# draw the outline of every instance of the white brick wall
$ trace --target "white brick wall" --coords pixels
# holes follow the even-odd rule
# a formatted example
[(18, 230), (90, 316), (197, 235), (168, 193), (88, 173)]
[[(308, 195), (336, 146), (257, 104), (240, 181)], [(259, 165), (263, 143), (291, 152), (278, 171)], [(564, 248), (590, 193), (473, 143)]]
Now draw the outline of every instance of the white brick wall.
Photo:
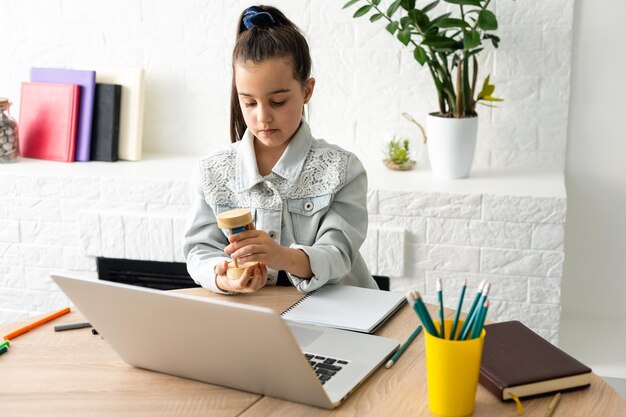
[[(42, 2), (35, 0), (0, 0), (0, 25), (3, 29), (3, 40), (0, 44), (0, 94), (15, 101), (14, 114), (18, 115), (20, 83), (27, 80), (30, 66), (55, 66), (75, 68), (96, 68), (100, 66), (140, 66), (146, 69), (145, 151), (196, 154), (228, 142), (228, 111), (230, 76), (230, 57), (238, 14), (252, 1), (223, 1), (184, 0), (173, 2), (149, 0), (59, 0)], [(385, 31), (382, 22), (370, 23), (367, 18), (352, 19), (354, 9), (342, 10), (343, 0), (292, 1), (276, 0), (270, 3), (281, 9), (304, 30), (310, 42), (317, 86), (310, 110), (312, 127), (315, 134), (352, 149), (359, 147), (378, 153), (384, 139), (394, 133), (407, 135), (412, 138), (420, 154), (418, 162), (424, 163), (427, 157), (419, 143), (417, 130), (399, 115), (405, 110), (424, 122), (425, 115), (436, 108), (436, 97), (429, 73), (415, 62), (411, 52)], [(501, 46), (496, 50), (488, 48), (480, 58), (480, 82), (489, 73), (496, 86), (496, 95), (506, 100), (496, 109), (479, 106), (480, 123), (475, 166), (563, 169), (564, 165), (572, 46), (573, 0), (523, 1), (502, 0), (492, 3), (500, 24)]]
[[(492, 282), (492, 320), (519, 319), (551, 340), (556, 341), (560, 308), (560, 294), (563, 258), (563, 231), (565, 215), (565, 199), (558, 191), (553, 198), (480, 193), (449, 193), (433, 191), (392, 191), (378, 188), (375, 182), (368, 194), (370, 228), (361, 252), (373, 274), (391, 276), (392, 290), (419, 289), (427, 301), (435, 302), (435, 280), (440, 277), (444, 282), (446, 307), (456, 308), (460, 282), (465, 277), (469, 283), (468, 293), (472, 295), (481, 279)], [(0, 171), (3, 193), (0, 198), (0, 324), (65, 305), (67, 301), (51, 282), (48, 275), (55, 271), (96, 277), (95, 256), (133, 259), (183, 262), (182, 241), (189, 202), (186, 170), (168, 179), (112, 176), (118, 168), (131, 165), (139, 171), (146, 163), (91, 164), (104, 170), (85, 175), (38, 174), (40, 165), (53, 167), (63, 171), (90, 165), (69, 165), (41, 161), (32, 163), (31, 173)], [(371, 178), (382, 178), (391, 174), (380, 164), (367, 167)], [(171, 164), (162, 160), (162, 171), (177, 172)], [(11, 171), (31, 165), (15, 165)]]
[[(18, 116), (20, 84), (34, 65), (89, 69), (101, 66), (140, 66), (146, 70), (146, 88), (144, 152), (197, 155), (227, 143), (231, 48), (237, 15), (252, 2), (184, 0), (175, 3), (155, 0), (59, 0), (42, 2), (34, 0), (0, 0), (0, 24), (4, 35), (0, 47), (0, 95), (14, 101), (13, 114)], [(393, 289), (402, 290), (415, 286), (430, 293), (434, 278), (441, 276), (451, 288), (456, 278), (467, 277), (472, 285), (486, 277), (504, 288), (494, 291), (493, 319), (518, 318), (555, 341), (558, 322), (565, 213), (565, 198), (500, 195), (484, 192), (397, 192), (378, 185), (367, 197), (372, 226), (363, 251), (373, 272), (392, 275)], [(46, 274), (58, 268), (95, 275), (94, 254), (181, 261), (178, 240), (185, 221), (178, 216), (187, 207), (186, 181), (92, 176), (25, 175), (0, 167), (0, 324), (66, 304), (65, 298), (50, 287)], [(393, 133), (411, 136), (419, 155), (418, 164), (423, 167), (427, 157), (416, 130), (399, 115), (404, 110), (421, 120), (436, 106), (435, 94), (427, 71), (417, 65), (410, 52), (384, 31), (383, 25), (350, 18), (353, 11), (340, 10), (344, 1), (330, 0), (298, 1), (276, 0), (271, 3), (279, 7), (306, 32), (311, 45), (317, 84), (309, 115), (314, 134), (353, 150), (357, 147), (378, 160), (382, 141)], [(480, 79), (490, 73), (498, 96), (506, 98), (498, 109), (482, 108), (475, 167), (563, 170), (566, 147), (574, 0), (516, 1), (493, 2), (500, 23), (501, 47), (482, 54)], [(139, 242), (158, 243), (156, 247), (137, 246)], [(92, 163), (75, 169), (88, 171)]]

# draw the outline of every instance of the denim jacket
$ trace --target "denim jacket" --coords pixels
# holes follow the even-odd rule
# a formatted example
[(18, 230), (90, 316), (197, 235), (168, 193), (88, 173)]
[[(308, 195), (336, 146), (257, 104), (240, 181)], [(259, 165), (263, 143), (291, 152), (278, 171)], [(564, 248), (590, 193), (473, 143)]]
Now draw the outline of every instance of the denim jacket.
[[(312, 279), (303, 279), (291, 274), (286, 275), (300, 292), (312, 291), (328, 283), (378, 288), (359, 252), (366, 235), (368, 220), (366, 203), (367, 177), (364, 168), (355, 155), (339, 147), (312, 137), (307, 123), (303, 120), (300, 127), (269, 175), (263, 177), (258, 173), (252, 134), (247, 130), (241, 141), (231, 144), (228, 148), (211, 153), (201, 159), (192, 177), (192, 204), (184, 240), (184, 253), (190, 275), (198, 284), (215, 292), (223, 293), (216, 285), (215, 267), (220, 262), (231, 259), (222, 251), (228, 245), (227, 232), (219, 229), (216, 222), (216, 214), (236, 208), (247, 208), (251, 210), (256, 228), (264, 231), (283, 246), (300, 249), (308, 255), (313, 275)], [(268, 268), (268, 285), (276, 285), (277, 271)]]

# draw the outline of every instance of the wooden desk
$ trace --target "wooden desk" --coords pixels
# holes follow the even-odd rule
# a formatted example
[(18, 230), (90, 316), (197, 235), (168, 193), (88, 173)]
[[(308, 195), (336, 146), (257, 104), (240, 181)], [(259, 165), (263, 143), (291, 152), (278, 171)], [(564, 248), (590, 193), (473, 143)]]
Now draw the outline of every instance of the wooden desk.
[[(55, 325), (84, 320), (78, 311), (73, 312), (16, 338), (9, 351), (0, 357), (0, 416), (155, 416), (326, 416), (429, 416), (427, 398), (423, 335), (419, 336), (390, 370), (380, 368), (337, 409), (331, 411), (134, 368), (123, 362), (101, 337), (92, 335), (89, 328), (56, 333), (52, 330)], [(554, 416), (626, 416), (626, 402), (600, 378), (594, 375), (590, 389), (564, 394)], [(268, 287), (256, 294), (230, 297), (229, 301), (265, 306), (281, 312), (302, 296), (292, 288)], [(501, 402), (479, 385), (474, 416), (517, 416), (515, 404)], [(407, 305), (376, 334), (403, 341), (418, 323), (414, 314)], [(525, 416), (543, 416), (551, 397), (524, 401)], [(186, 289), (179, 292), (201, 296), (225, 298), (203, 289)], [(0, 326), (0, 335), (6, 334), (25, 323)]]

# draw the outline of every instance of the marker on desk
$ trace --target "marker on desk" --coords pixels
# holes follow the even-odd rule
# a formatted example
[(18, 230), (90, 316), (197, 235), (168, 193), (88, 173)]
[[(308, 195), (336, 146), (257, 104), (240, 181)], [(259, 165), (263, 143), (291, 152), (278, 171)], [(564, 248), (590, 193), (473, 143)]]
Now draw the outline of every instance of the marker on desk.
[(54, 327), (54, 331), (57, 332), (69, 330), (79, 329), (83, 328), (92, 327), (91, 323), (85, 322), (80, 322), (78, 323), (72, 323), (68, 324), (58, 325)]
[(70, 312), (72, 310), (68, 307), (47, 316), (35, 322), (18, 329), (4, 336), (4, 340), (10, 340), (27, 332), (35, 328), (52, 320)]
[(0, 347), (0, 355), (1, 355), (8, 351), (8, 345), (4, 345), (6, 346)]
[(7, 346), (7, 348), (10, 344), (10, 342), (11, 341), (8, 340), (4, 341), (4, 342), (0, 344), (0, 348)]
[(418, 325), (418, 326), (413, 332), (401, 346), (386, 364), (386, 368), (389, 369), (398, 359), (411, 342), (415, 339), (422, 329), (422, 325)]

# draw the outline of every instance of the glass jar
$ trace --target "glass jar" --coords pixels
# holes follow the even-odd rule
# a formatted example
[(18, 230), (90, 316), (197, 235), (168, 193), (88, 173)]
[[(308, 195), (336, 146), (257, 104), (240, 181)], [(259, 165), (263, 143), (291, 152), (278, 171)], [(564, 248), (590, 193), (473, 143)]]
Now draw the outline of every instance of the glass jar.
[(9, 112), (10, 103), (7, 98), (0, 98), (0, 163), (5, 162), (9, 162), (17, 160), (19, 156), (18, 127), (17, 123), (11, 116)]

